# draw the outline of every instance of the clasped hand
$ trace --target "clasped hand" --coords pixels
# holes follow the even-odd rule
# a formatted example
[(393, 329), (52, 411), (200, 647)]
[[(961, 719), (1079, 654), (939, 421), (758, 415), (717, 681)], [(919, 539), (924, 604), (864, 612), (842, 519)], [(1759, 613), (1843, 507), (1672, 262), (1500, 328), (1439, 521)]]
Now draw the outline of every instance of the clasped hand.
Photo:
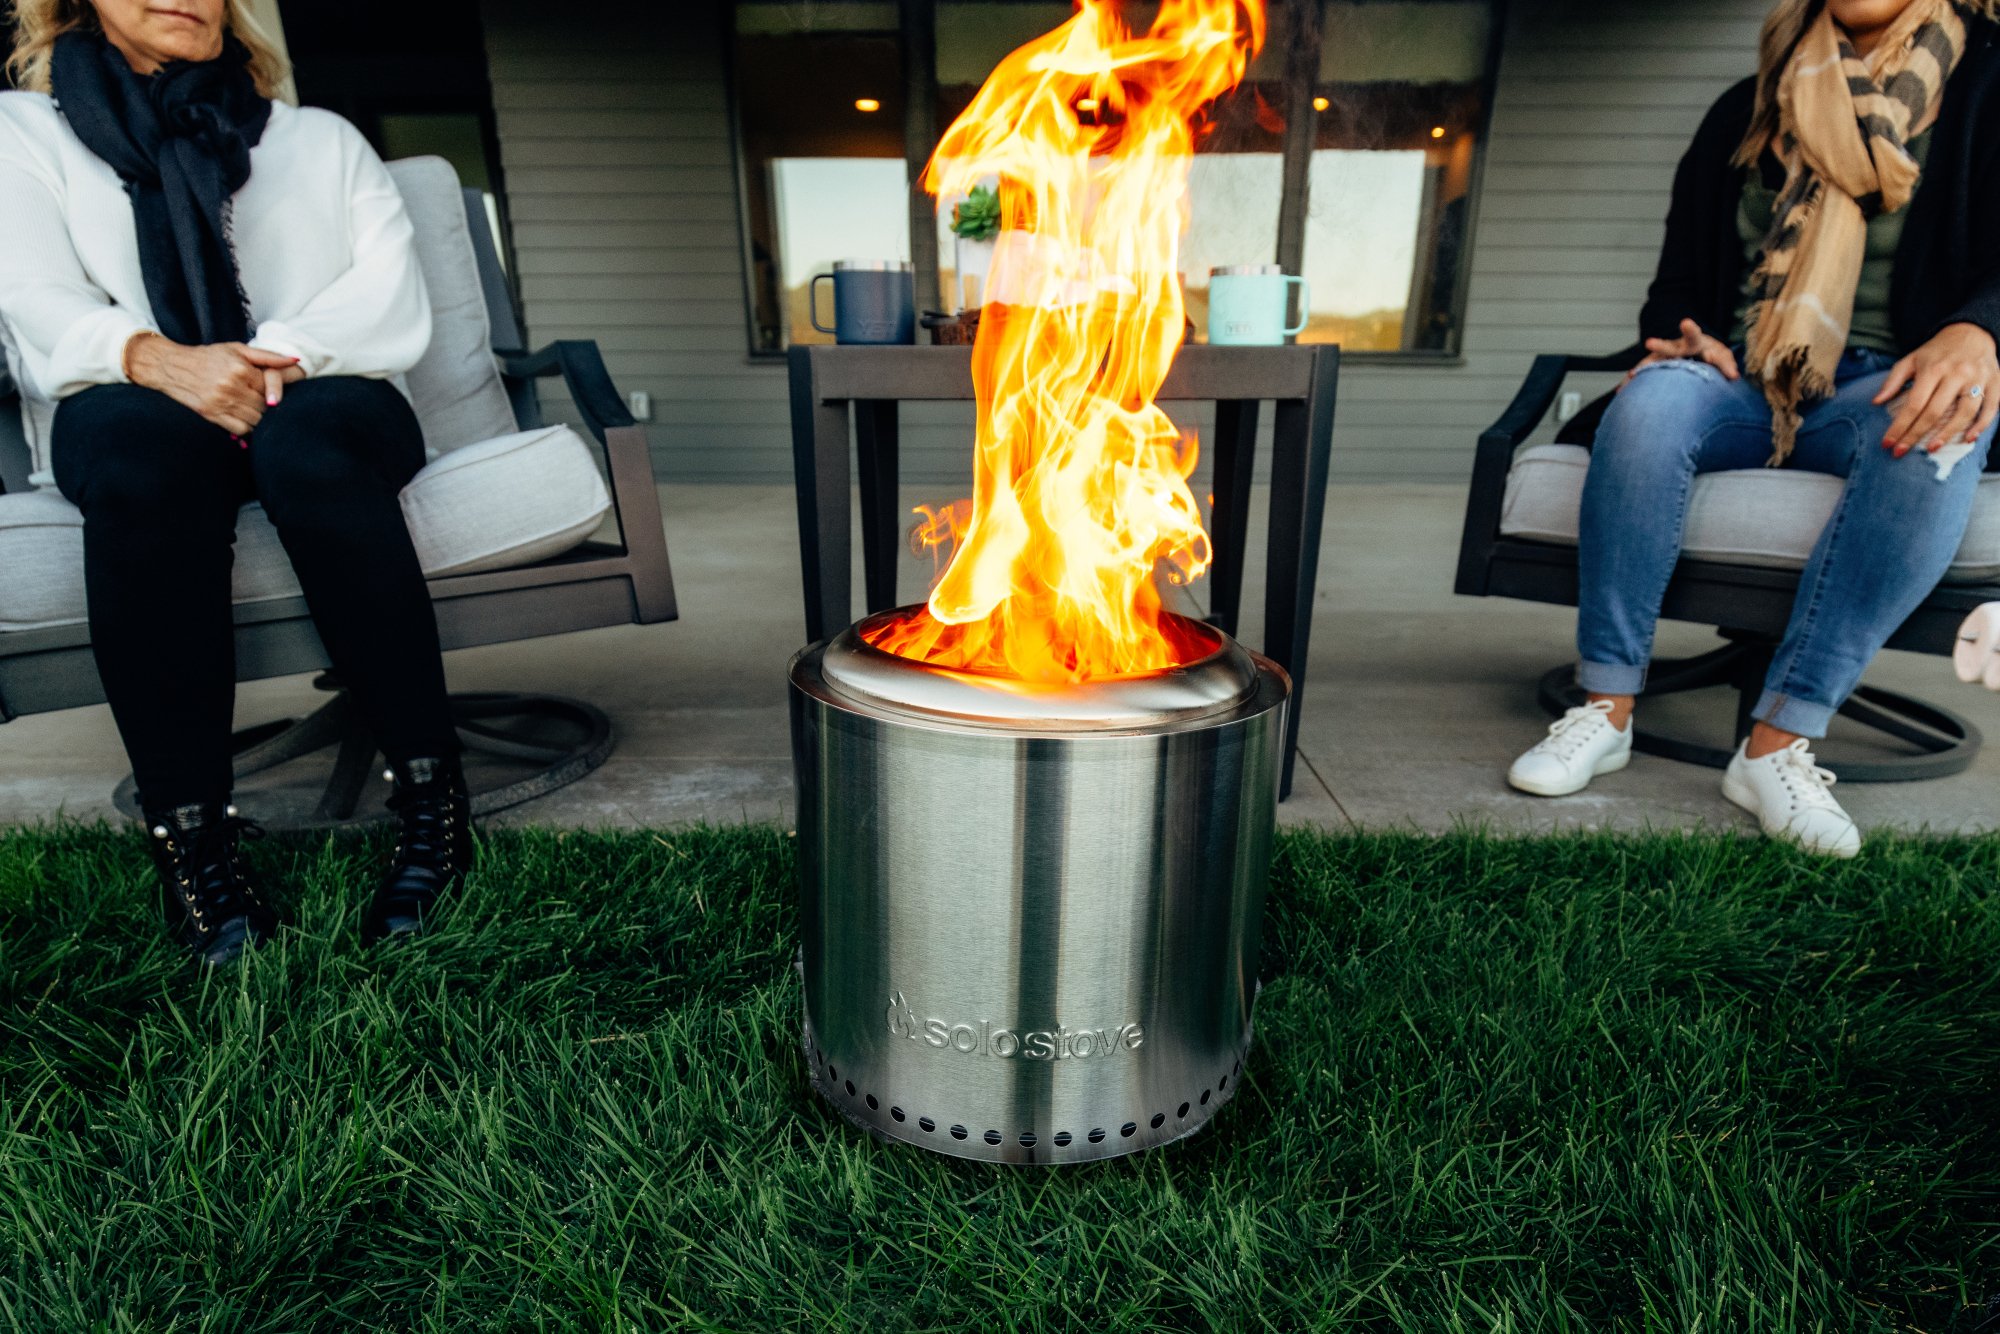
[(284, 387), (306, 377), (296, 358), (234, 342), (196, 346), (182, 345), (156, 333), (138, 335), (126, 346), (125, 369), (133, 383), (160, 391), (236, 437), (249, 436), (267, 411), (281, 401)]

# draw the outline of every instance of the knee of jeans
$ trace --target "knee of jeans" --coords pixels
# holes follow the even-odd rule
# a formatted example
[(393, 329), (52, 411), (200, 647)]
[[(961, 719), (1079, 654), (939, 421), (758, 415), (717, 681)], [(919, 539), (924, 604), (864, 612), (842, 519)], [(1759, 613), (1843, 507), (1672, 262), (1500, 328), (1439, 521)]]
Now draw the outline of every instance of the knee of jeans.
[(1594, 448), (1637, 445), (1656, 457), (1665, 441), (1682, 440), (1692, 449), (1698, 442), (1698, 434), (1687, 429), (1691, 421), (1700, 419), (1729, 383), (1719, 370), (1705, 362), (1689, 360), (1654, 362), (1642, 368), (1613, 398), (1598, 429)]
[(1879, 444), (1871, 434), (1860, 442), (1859, 455), (1871, 464), (1874, 484), (1897, 486), (1919, 495), (1960, 487), (1974, 488), (1983, 472), (1990, 441), (1987, 437), (1970, 445), (1954, 443), (1933, 451), (1915, 447), (1899, 457)]

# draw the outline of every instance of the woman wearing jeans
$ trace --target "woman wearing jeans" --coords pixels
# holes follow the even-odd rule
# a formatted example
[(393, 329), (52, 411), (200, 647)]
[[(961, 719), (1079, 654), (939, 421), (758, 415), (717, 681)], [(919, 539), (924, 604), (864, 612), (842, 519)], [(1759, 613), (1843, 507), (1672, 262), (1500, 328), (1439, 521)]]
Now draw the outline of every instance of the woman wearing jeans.
[(1822, 854), (1853, 856), (1861, 840), (1809, 750), (1879, 649), (1943, 576), (1964, 532), (2000, 402), (2000, 30), (1997, 0), (1780, 0), (1765, 24), (1759, 75), (1728, 91), (1710, 111), (1676, 173), (1663, 253), (1640, 322), (1648, 354), (1620, 389), (1597, 431), (1581, 512), (1578, 682), (1590, 696), (1509, 769), (1513, 786), (1538, 795), (1567, 795), (1630, 761), (1633, 698), (1643, 690), (1660, 605), (1680, 551), (1687, 500), (1697, 473), (1773, 464), (1846, 477), (1846, 491), (1809, 559), (1749, 737), (1728, 766), (1723, 793), (1758, 817), (1766, 833)]
[(172, 934), (199, 959), (219, 964), (271, 934), (278, 917), (247, 874), (236, 845), (249, 826), (230, 806), (232, 689), (231, 547), (238, 507), (258, 499), (280, 534), (330, 658), (391, 762), (402, 835), (363, 921), (369, 939), (417, 931), (465, 867), (468, 808), (431, 605), (397, 495), (425, 461), (420, 426), (393, 378), (416, 363), (430, 340), (430, 311), (401, 200), (381, 161), (344, 119), (271, 100), (283, 63), (236, 0), (18, 0), (12, 71), (23, 90), (0, 97), (0, 316), (22, 391), (57, 404), (51, 440), (54, 481), (81, 513), (92, 644), (106, 695), (133, 765)]

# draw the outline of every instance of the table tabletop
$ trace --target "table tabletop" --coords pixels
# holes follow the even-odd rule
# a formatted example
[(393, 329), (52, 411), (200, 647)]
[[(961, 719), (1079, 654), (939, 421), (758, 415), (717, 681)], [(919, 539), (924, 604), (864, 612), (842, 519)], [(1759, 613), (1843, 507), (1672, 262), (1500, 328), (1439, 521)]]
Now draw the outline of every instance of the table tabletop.
[[(816, 398), (825, 403), (864, 400), (948, 401), (973, 399), (971, 346), (803, 345), (792, 348), (793, 356), (809, 359)], [(1320, 348), (1307, 345), (1259, 346), (1252, 347), (1185, 344), (1177, 352), (1158, 398), (1165, 401), (1298, 400), (1307, 396)]]

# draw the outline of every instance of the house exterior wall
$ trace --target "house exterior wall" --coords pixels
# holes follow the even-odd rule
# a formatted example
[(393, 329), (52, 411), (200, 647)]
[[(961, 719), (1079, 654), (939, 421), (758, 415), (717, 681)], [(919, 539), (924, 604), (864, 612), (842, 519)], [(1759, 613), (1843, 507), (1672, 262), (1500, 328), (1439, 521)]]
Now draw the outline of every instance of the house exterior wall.
[[(791, 475), (784, 368), (748, 358), (721, 6), (706, 4), (548, 6), (544, 0), (485, 0), (483, 9), (518, 280), (532, 339), (598, 338), (619, 386), (652, 394), (657, 468), (665, 479), (687, 481), (784, 481)], [(1636, 312), (1657, 255), (1673, 165), (1710, 101), (1751, 69), (1764, 0), (1513, 0), (1504, 44), (1475, 233), (1461, 364), (1351, 364), (1343, 371), (1334, 456), (1337, 478), (1385, 481), (1463, 480), (1475, 436), (1507, 402), (1538, 351), (1609, 351), (1632, 342)], [(917, 407), (906, 414), (903, 470), (908, 481), (953, 485), (968, 473), (967, 416), (953, 408)]]

